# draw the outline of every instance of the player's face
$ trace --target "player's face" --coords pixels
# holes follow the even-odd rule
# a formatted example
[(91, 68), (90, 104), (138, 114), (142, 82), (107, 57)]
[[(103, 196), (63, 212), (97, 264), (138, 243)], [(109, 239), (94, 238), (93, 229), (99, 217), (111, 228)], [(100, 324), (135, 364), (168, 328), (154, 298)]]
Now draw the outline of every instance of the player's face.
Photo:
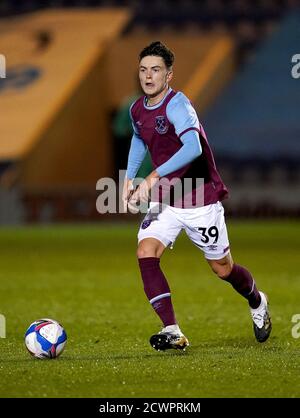
[(144, 92), (148, 97), (153, 98), (157, 97), (158, 99), (165, 94), (165, 92), (168, 88), (168, 84), (172, 78), (173, 74), (171, 70), (168, 70), (164, 62), (163, 58), (156, 56), (146, 56), (140, 61), (139, 70), (139, 77), (142, 88)]

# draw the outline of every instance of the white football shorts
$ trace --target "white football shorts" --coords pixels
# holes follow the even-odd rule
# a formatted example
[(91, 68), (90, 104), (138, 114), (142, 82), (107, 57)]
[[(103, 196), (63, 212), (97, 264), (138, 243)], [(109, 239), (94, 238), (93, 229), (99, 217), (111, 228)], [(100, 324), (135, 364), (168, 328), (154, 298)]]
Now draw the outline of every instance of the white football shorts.
[(175, 241), (181, 230), (184, 230), (193, 243), (204, 252), (206, 259), (213, 260), (217, 260), (226, 256), (230, 251), (226, 225), (224, 215), (223, 203), (219, 202), (201, 207), (188, 209), (176, 208), (165, 204), (159, 213), (157, 203), (151, 202), (147, 213), (140, 226), (138, 234), (138, 242), (146, 238), (154, 238), (162, 242), (164, 246), (172, 248)]

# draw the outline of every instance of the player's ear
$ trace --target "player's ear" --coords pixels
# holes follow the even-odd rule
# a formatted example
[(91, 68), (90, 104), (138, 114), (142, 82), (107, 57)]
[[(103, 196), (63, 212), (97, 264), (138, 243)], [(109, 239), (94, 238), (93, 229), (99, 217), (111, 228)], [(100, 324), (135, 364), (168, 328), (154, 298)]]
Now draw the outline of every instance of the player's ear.
[(168, 83), (172, 80), (173, 76), (173, 71), (174, 70), (170, 69), (167, 74), (166, 80)]

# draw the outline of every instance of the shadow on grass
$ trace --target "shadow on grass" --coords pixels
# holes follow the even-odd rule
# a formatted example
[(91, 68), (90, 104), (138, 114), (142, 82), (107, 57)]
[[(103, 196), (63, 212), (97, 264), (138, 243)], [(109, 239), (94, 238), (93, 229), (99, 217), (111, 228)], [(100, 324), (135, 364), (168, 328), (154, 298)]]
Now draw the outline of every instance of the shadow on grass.
[(241, 350), (243, 351), (252, 350), (250, 351), (271, 352), (276, 352), (281, 353), (285, 351), (289, 351), (290, 353), (290, 348), (284, 345), (284, 341), (279, 341), (277, 337), (272, 337), (267, 341), (263, 343), (257, 342), (254, 338), (250, 337), (243, 337), (241, 338), (230, 338), (222, 339), (218, 338), (213, 340), (206, 341), (199, 344), (193, 344), (192, 349), (197, 352), (201, 351), (209, 354), (227, 352), (233, 352)]
[(62, 355), (61, 357), (53, 359), (47, 359), (29, 358), (27, 359), (18, 357), (10, 358), (0, 358), (0, 362), (4, 364), (9, 363), (28, 364), (34, 362), (43, 363), (47, 364), (51, 360), (56, 363), (57, 362), (78, 362), (91, 361), (95, 362), (99, 361), (122, 360), (139, 360), (152, 359), (154, 358), (163, 360), (167, 357), (184, 357), (190, 354), (186, 352), (184, 353), (176, 351), (170, 351), (166, 352), (158, 352), (142, 354), (139, 352), (131, 354), (112, 354), (108, 355), (106, 354), (92, 355), (86, 356), (78, 354), (79, 355)]
[(193, 344), (184, 352), (177, 350), (168, 350), (164, 352), (151, 351), (147, 352), (136, 351), (129, 354), (114, 353), (106, 354), (101, 353), (90, 355), (83, 355), (77, 354), (71, 355), (67, 354), (55, 359), (38, 359), (31, 357), (25, 358), (21, 357), (7, 358), (0, 357), (0, 362), (3, 364), (15, 363), (22, 364), (29, 364), (30, 362), (47, 363), (51, 360), (55, 362), (89, 362), (123, 360), (150, 360), (154, 359), (163, 361), (169, 358), (189, 358), (207, 355), (218, 355), (222, 354), (226, 356), (238, 354), (240, 352), (252, 351), (263, 353), (280, 353), (293, 354), (294, 350), (287, 346), (281, 341), (279, 342), (277, 338), (272, 338), (264, 343), (258, 343), (253, 338), (247, 337), (242, 338), (229, 338), (223, 339), (217, 338), (213, 340), (205, 341), (198, 344)]

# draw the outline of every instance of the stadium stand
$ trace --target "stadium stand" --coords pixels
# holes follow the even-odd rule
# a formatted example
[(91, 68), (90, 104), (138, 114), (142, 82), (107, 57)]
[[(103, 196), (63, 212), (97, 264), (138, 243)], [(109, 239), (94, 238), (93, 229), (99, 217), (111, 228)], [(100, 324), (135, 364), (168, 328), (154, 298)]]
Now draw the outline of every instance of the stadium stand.
[[(89, 11), (67, 9), (63, 11), (51, 10), (22, 15), (19, 19), (12, 21), (0, 40), (0, 49), (5, 52), (12, 68), (8, 68), (8, 79), (0, 83), (2, 116), (0, 132), (0, 160), (12, 162), (2, 176), (2, 184), (18, 187), (22, 190), (28, 220), (64, 220), (80, 216), (87, 219), (98, 216), (95, 210), (95, 185), (99, 178), (113, 175), (111, 115), (125, 97), (129, 96), (135, 90), (137, 54), (145, 45), (153, 40), (153, 34), (146, 33), (143, 37), (128, 33), (121, 36), (123, 27), (128, 19), (128, 13), (123, 9), (104, 9)], [(211, 34), (205, 37), (169, 33), (164, 32), (164, 40), (176, 51), (177, 59), (174, 87), (186, 92), (200, 109), (205, 108), (216, 96), (232, 75), (234, 68), (234, 44), (230, 36)], [(120, 62), (126, 63), (120, 72)], [(85, 194), (87, 203), (81, 202)], [(21, 75), (12, 73), (21, 70)], [(79, 203), (69, 206), (74, 200)]]
[(0, 161), (2, 161), (2, 185), (19, 187), (26, 196), (28, 190), (39, 190), (46, 194), (47, 189), (65, 186), (79, 188), (109, 173), (111, 169), (111, 149), (106, 118), (105, 97), (106, 93), (103, 60), (105, 49), (122, 30), (130, 15), (128, 11), (123, 9), (103, 9), (93, 12), (82, 10), (70, 11), (52, 10), (23, 15), (16, 20), (8, 22), (0, 40), (0, 49), (7, 59), (7, 79), (0, 79)]
[[(300, 36), (289, 17), (281, 28), (281, 23), (289, 11), (296, 10), (299, 0), (202, 0), (151, 1), (151, 8), (148, 1), (120, 0), (54, 0), (50, 1), (26, 0), (22, 2), (5, 0), (0, 3), (0, 53), (10, 44), (9, 61), (16, 68), (8, 68), (8, 80), (0, 80), (0, 90), (2, 113), (0, 139), (0, 187), (4, 188), (6, 198), (0, 197), (0, 213), (15, 213), (5, 209), (5, 201), (9, 201), (9, 188), (13, 194), (12, 201), (21, 196), (23, 210), (17, 210), (18, 218), (26, 221), (99, 220), (95, 205), (95, 179), (113, 174), (113, 159), (111, 117), (122, 101), (134, 93), (136, 88), (135, 66), (137, 53), (147, 42), (161, 38), (176, 51), (176, 76), (173, 87), (182, 90), (192, 99), (205, 125), (223, 175), (229, 184), (240, 184), (241, 190), (248, 184), (253, 186), (252, 199), (242, 197), (238, 193), (232, 196), (229, 214), (299, 214), (299, 202), (287, 197), (283, 206), (275, 202), (272, 208), (265, 207), (263, 196), (257, 185), (271, 185), (271, 193), (275, 193), (274, 184), (299, 184), (297, 144), (295, 153), (284, 154), (278, 132), (288, 137), (299, 125), (294, 112), (277, 99), (286, 95), (297, 100), (288, 68), (289, 80), (278, 80), (279, 69), (290, 64), (289, 49), (280, 55), (279, 50), (286, 50), (290, 36)], [(260, 136), (259, 142), (265, 145), (266, 153), (248, 153), (254, 134)], [(243, 145), (233, 143), (229, 153), (225, 133), (233, 140), (232, 129), (243, 133)], [(237, 68), (244, 70), (227, 90), (223, 90)], [(21, 99), (11, 87), (16, 83), (27, 96)], [(14, 102), (15, 116), (9, 117), (9, 101)], [(243, 100), (243, 107), (237, 104), (243, 91), (248, 101)], [(260, 93), (260, 106), (256, 106), (255, 89)], [(127, 62), (120, 77), (119, 62)], [(261, 131), (255, 131), (255, 114)], [(280, 83), (277, 93), (271, 88), (276, 83)], [(59, 76), (57, 80), (52, 78), (56, 69)], [(269, 71), (268, 79), (259, 73)], [(268, 141), (262, 141), (268, 128)], [(260, 117), (262, 108), (264, 117), (262, 126)], [(269, 98), (278, 103), (271, 107)], [(28, 99), (30, 95), (33, 100), (28, 107)], [(257, 47), (262, 49), (256, 58)], [(101, 14), (107, 16), (97, 22)], [(71, 23), (76, 15), (79, 21)], [(28, 65), (28, 56), (34, 65)], [(27, 82), (33, 83), (27, 90)], [(287, 122), (280, 123), (283, 116)], [(292, 46), (297, 51), (296, 43)]]
[[(285, 18), (281, 26), (261, 44), (253, 60), (229, 85), (204, 117), (206, 126), (218, 161), (221, 167), (226, 165), (227, 181), (233, 185), (231, 206), (237, 208), (242, 204), (249, 207), (249, 213), (254, 207), (258, 207), (258, 201), (264, 207), (267, 200), (279, 212), (290, 209), (291, 213), (298, 213), (300, 204), (300, 191), (296, 181), (299, 177), (300, 145), (299, 141), (300, 135), (299, 112), (300, 105), (299, 82), (291, 76), (291, 58), (299, 48), (300, 30), (300, 12), (293, 12)], [(253, 185), (253, 192), (249, 191), (248, 183)]]
[(152, 0), (150, 8), (148, 0), (45, 0), (25, 0), (21, 2), (4, 0), (0, 4), (0, 16), (13, 16), (47, 8), (77, 8), (86, 7), (90, 8), (101, 7), (126, 7), (131, 10), (132, 17), (126, 30), (131, 33), (139, 29), (151, 31), (156, 30), (163, 30), (166, 26), (173, 27), (174, 32), (189, 30), (192, 26), (196, 31), (219, 30), (229, 32), (235, 39), (238, 44), (239, 58), (242, 62), (245, 57), (273, 27), (288, 11), (299, 5), (299, 0), (182, 0)]

